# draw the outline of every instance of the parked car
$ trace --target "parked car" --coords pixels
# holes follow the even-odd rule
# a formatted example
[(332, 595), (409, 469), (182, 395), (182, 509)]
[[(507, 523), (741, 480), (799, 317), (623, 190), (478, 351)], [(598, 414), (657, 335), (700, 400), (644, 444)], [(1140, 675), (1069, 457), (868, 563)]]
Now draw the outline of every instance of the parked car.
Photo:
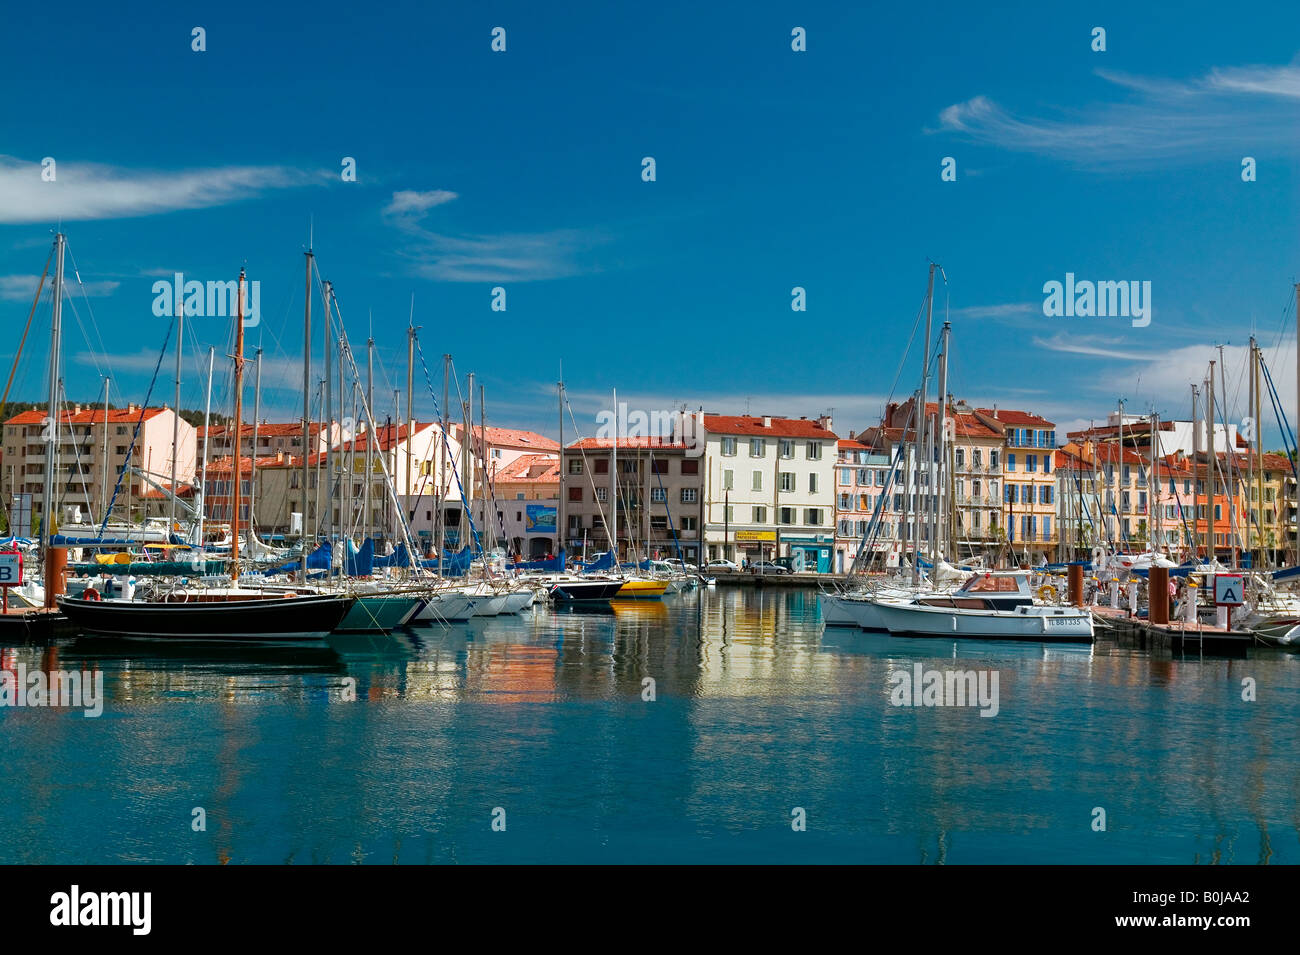
[(740, 569), (737, 564), (731, 561), (719, 558), (708, 561), (705, 569), (715, 572), (735, 572)]
[(775, 558), (773, 562), (785, 568), (789, 572), (793, 573), (795, 569), (793, 565), (794, 559), (788, 556)]
[(752, 572), (760, 574), (771, 574), (778, 575), (791, 573), (788, 568), (778, 563), (771, 561), (753, 561), (749, 566)]

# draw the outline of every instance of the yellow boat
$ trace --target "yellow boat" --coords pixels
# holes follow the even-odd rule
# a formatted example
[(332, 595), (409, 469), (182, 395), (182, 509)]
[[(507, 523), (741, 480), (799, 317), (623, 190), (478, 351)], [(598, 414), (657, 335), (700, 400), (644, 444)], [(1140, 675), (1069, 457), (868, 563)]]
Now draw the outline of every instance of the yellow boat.
[(636, 599), (641, 600), (660, 599), (666, 591), (667, 581), (652, 579), (633, 579), (626, 582), (613, 599)]

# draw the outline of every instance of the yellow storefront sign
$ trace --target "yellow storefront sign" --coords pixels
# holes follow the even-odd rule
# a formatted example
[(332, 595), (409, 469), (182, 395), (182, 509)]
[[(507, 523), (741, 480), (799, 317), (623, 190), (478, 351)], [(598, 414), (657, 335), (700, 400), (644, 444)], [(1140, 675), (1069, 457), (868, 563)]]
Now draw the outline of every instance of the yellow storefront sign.
[(738, 542), (747, 541), (776, 542), (776, 531), (739, 530), (735, 532), (735, 540)]

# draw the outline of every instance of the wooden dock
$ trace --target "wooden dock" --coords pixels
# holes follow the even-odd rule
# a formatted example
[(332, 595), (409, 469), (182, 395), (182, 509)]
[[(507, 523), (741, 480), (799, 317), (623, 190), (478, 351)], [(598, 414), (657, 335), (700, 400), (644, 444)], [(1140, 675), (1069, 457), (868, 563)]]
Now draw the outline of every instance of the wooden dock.
[(44, 640), (74, 634), (76, 629), (64, 614), (55, 609), (14, 607), (0, 612), (0, 640), (24, 642)]
[(1093, 606), (1092, 610), (1096, 621), (1098, 637), (1111, 636), (1121, 646), (1143, 649), (1166, 649), (1186, 653), (1239, 656), (1252, 646), (1261, 645), (1254, 634), (1246, 631), (1229, 630), (1198, 623), (1194, 624), (1177, 621), (1167, 624), (1152, 624), (1142, 617), (1131, 616), (1127, 610)]

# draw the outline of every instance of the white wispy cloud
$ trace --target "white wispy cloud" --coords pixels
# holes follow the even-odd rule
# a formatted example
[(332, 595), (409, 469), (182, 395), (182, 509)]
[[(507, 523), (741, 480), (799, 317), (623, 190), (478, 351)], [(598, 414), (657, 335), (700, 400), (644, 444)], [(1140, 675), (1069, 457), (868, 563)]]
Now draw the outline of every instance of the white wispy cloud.
[(531, 281), (569, 277), (592, 269), (581, 261), (582, 254), (604, 241), (602, 234), (593, 231), (569, 229), (533, 233), (455, 234), (430, 228), (423, 223), (431, 210), (457, 199), (457, 194), (446, 190), (418, 191), (396, 191), (382, 211), (384, 218), (404, 233), (406, 238), (400, 254), (410, 261), (413, 274), (438, 281), (479, 282)]
[(1013, 303), (977, 306), (967, 306), (951, 309), (947, 314), (954, 319), (1002, 319), (1028, 317), (1034, 316), (1042, 317), (1042, 302), (1030, 302), (1028, 303)]
[(1216, 69), (1201, 77), (1185, 81), (1100, 71), (1096, 74), (1126, 96), (1048, 115), (1017, 114), (982, 94), (949, 106), (939, 112), (940, 130), (1004, 149), (1043, 155), (1082, 165), (1106, 166), (1194, 161), (1224, 154), (1225, 149), (1249, 156), (1265, 150), (1294, 148), (1294, 125), (1300, 118), (1300, 68), (1293, 66), (1253, 66)]
[(0, 224), (12, 224), (139, 217), (187, 209), (207, 208), (256, 197), (269, 191), (299, 187), (326, 180), (324, 173), (314, 173), (282, 166), (233, 166), (178, 171), (143, 171), (69, 160), (57, 162), (55, 181), (43, 181), (41, 164), (0, 155)]
[[(0, 301), (32, 301), (41, 276), (33, 275), (0, 275)], [(112, 280), (97, 280), (71, 286), (68, 290), (70, 294), (80, 295), (83, 289), (86, 297), (104, 297), (110, 295), (119, 287), (120, 283)], [(47, 277), (42, 295), (48, 297), (52, 287), (51, 278)]]

